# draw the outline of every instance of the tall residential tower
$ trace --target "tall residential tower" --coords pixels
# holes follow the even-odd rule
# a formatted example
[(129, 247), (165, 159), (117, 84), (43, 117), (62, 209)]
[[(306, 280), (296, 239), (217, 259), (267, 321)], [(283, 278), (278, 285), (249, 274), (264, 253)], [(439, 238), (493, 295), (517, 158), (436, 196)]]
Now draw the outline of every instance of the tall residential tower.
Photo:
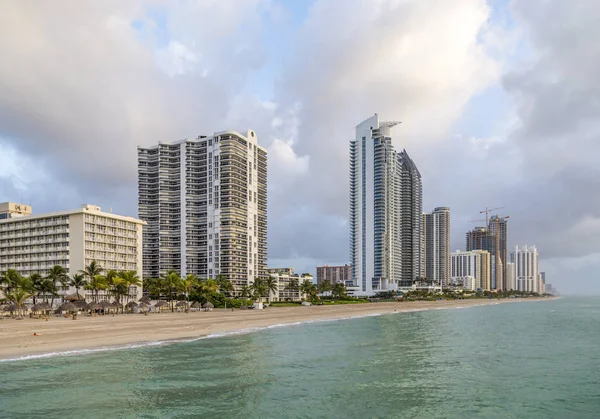
[(426, 263), (425, 275), (428, 280), (432, 280), (437, 284), (443, 286), (447, 286), (451, 277), (450, 270), (450, 209), (447, 207), (437, 207), (433, 212), (423, 214), (423, 220), (425, 235), (425, 259)]
[(352, 278), (354, 285), (359, 287), (359, 295), (371, 295), (379, 291), (395, 289), (399, 286), (409, 286), (415, 278), (424, 276), (422, 210), (422, 189), (421, 176), (416, 166), (405, 151), (397, 153), (394, 149), (389, 130), (399, 122), (380, 122), (377, 114), (356, 126), (356, 138), (350, 144), (350, 257), (352, 265)]
[(219, 132), (210, 137), (201, 136), (172, 143), (161, 143), (150, 148), (138, 147), (139, 178), (139, 217), (148, 223), (144, 230), (143, 253), (144, 257), (143, 278), (157, 277), (172, 269), (183, 275), (193, 274), (201, 278), (211, 278), (222, 275), (231, 281), (236, 288), (251, 284), (255, 277), (266, 275), (267, 189), (267, 151), (258, 145), (255, 132), (251, 130), (245, 135), (232, 131)]

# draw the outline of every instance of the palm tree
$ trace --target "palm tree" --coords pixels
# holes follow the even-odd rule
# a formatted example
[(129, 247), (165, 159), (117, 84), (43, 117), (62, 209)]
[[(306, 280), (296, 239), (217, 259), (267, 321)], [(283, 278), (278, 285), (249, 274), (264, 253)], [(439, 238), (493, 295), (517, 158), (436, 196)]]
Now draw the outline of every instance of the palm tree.
[(230, 280), (229, 281), (225, 275), (218, 275), (216, 279), (219, 285), (219, 291), (229, 298), (231, 295), (235, 290), (234, 286), (233, 285)]
[(33, 297), (33, 303), (35, 306), (36, 302), (36, 298), (40, 295), (42, 291), (41, 289), (43, 281), (43, 280), (42, 276), (38, 273), (34, 273), (29, 276), (29, 281), (31, 285)]
[(127, 292), (126, 297), (128, 303), (131, 296), (131, 295), (129, 291), (132, 286), (138, 287), (142, 286), (142, 282), (139, 277), (136, 271), (126, 271), (120, 273), (120, 277), (126, 282), (127, 286)]
[(180, 275), (174, 270), (170, 270), (160, 278), (161, 283), (162, 287), (167, 293), (170, 303), (172, 312), (174, 312), (174, 307), (173, 303), (174, 299), (174, 294), (176, 295), (181, 279)]
[(244, 299), (250, 297), (250, 288), (247, 286), (242, 286), (240, 292), (240, 297)]
[(104, 270), (95, 260), (92, 260), (88, 266), (84, 267), (85, 268), (78, 273), (80, 273), (86, 278), (90, 281), (95, 277), (99, 275), (101, 275)]
[(69, 279), (68, 274), (67, 276), (67, 271), (64, 267), (59, 265), (56, 265), (50, 269), (46, 278), (52, 281), (55, 285), (59, 283), (61, 287), (65, 288)]
[(99, 295), (99, 291), (108, 289), (107, 281), (105, 277), (101, 275), (95, 275), (89, 279), (87, 284), (83, 288), (87, 290), (91, 290), (94, 296), (94, 301), (98, 303)]
[(260, 278), (255, 278), (254, 282), (249, 288), (251, 292), (252, 296), (255, 301), (260, 301), (260, 300), (267, 292), (266, 286), (264, 280)]
[(53, 307), (53, 303), (55, 298), (58, 297), (57, 289), (56, 285), (52, 280), (48, 279), (43, 279), (43, 280), (40, 286), (41, 292), (41, 293), (44, 297), (44, 302), (48, 302), (48, 296), (51, 296), (52, 298), (50, 305)]
[(16, 270), (12, 269), (8, 269), (7, 272), (3, 273), (0, 277), (0, 284), (5, 292), (10, 292), (17, 287), (19, 283), (22, 279), (21, 275)]
[(331, 282), (327, 280), (322, 280), (318, 285), (318, 291), (323, 294), (324, 294), (327, 292), (332, 291), (332, 284)]
[(347, 296), (347, 290), (344, 284), (342, 283), (336, 283), (332, 288), (332, 294), (334, 298), (338, 298), (339, 299)]
[(85, 279), (84, 275), (80, 273), (75, 273), (77, 274), (73, 274), (72, 278), (69, 280), (68, 284), (70, 287), (74, 287), (76, 290), (76, 295), (79, 296), (79, 290), (87, 285), (88, 281)]
[(308, 296), (311, 292), (314, 285), (311, 280), (305, 279), (300, 286), (300, 289), (301, 293)]
[(14, 289), (5, 295), (5, 299), (10, 302), (17, 306), (17, 312), (18, 318), (23, 319), (23, 306), (26, 300), (33, 295), (24, 289)]
[(271, 293), (276, 294), (278, 291), (278, 281), (274, 276), (270, 276), (264, 280), (264, 285), (268, 294), (268, 302), (270, 305), (271, 301)]
[(185, 294), (187, 302), (189, 303), (189, 298), (190, 294), (193, 290), (198, 284), (198, 281), (195, 275), (191, 274), (188, 274), (185, 279), (182, 279), (179, 284), (179, 291)]
[(293, 295), (292, 299), (295, 298), (300, 289), (300, 287), (299, 280), (296, 278), (292, 278), (287, 285), (284, 290)]

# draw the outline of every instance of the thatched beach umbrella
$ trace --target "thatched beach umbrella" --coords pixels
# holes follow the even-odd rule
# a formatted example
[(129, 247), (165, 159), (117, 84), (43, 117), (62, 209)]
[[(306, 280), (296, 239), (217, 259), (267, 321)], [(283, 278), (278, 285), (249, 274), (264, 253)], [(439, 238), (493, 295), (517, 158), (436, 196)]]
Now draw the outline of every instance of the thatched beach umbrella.
[(214, 306), (211, 302), (206, 302), (208, 303), (205, 303), (202, 307), (207, 310), (211, 310), (215, 307)]
[(38, 304), (38, 306), (44, 311), (48, 311), (52, 310), (52, 306), (48, 303), (46, 302), (43, 302)]
[(188, 307), (188, 303), (184, 301), (181, 301), (176, 304), (176, 307), (181, 308), (183, 307), (186, 308)]
[(101, 308), (100, 304), (99, 304), (95, 302), (91, 302), (88, 306), (87, 309), (93, 311), (98, 309)]
[(113, 304), (107, 301), (102, 301), (98, 303), (99, 307), (105, 309), (113, 308)]
[(142, 296), (144, 297), (140, 298), (139, 302), (142, 303), (150, 304), (150, 300), (151, 301), (149, 297), (147, 296)]
[(127, 303), (126, 306), (127, 309), (133, 309), (139, 306), (138, 305), (136, 302), (132, 301), (131, 301)]
[(84, 311), (88, 310), (88, 305), (85, 300), (77, 300), (72, 302), (81, 310)]
[(154, 306), (156, 308), (160, 310), (163, 307), (168, 306), (168, 303), (164, 301), (160, 300), (162, 301), (158, 301)]
[(11, 304), (5, 307), (5, 311), (10, 312), (14, 312), (18, 310), (18, 308), (15, 304)]
[(80, 294), (76, 293), (65, 296), (64, 299), (65, 301), (69, 301), (73, 302), (78, 301), (85, 301), (85, 297)]
[(62, 312), (64, 311), (69, 312), (74, 312), (78, 311), (78, 307), (74, 304), (70, 302), (67, 302), (59, 306), (58, 310)]

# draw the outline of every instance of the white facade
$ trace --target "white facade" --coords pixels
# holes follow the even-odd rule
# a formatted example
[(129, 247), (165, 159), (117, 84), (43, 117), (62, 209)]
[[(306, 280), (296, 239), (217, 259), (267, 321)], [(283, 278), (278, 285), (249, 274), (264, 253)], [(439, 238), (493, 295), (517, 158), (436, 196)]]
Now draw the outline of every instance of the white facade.
[(350, 144), (350, 256), (352, 267), (352, 283), (360, 289), (357, 295), (373, 295), (379, 291), (394, 290), (401, 286), (410, 286), (415, 279), (424, 275), (422, 216), (422, 190), (421, 177), (416, 166), (405, 151), (397, 153), (391, 143), (390, 128), (398, 124), (397, 122), (379, 122), (379, 116), (375, 115), (356, 126), (356, 138)]
[(511, 253), (511, 262), (514, 266), (516, 289), (520, 291), (536, 292), (540, 292), (539, 279), (538, 254), (536, 246), (516, 246), (515, 251)]
[(183, 275), (193, 274), (201, 278), (211, 278), (221, 275), (230, 280), (237, 290), (252, 283), (255, 277), (266, 275), (267, 188), (267, 151), (259, 146), (255, 132), (251, 130), (245, 136), (233, 131), (219, 132), (208, 138), (204, 136), (168, 144), (160, 143), (156, 146), (148, 148), (138, 147), (139, 177), (139, 217), (149, 223), (144, 230), (144, 278), (157, 277), (172, 269)]
[(505, 280), (506, 290), (510, 291), (512, 290), (516, 290), (515, 271), (515, 265), (516, 264), (508, 262), (505, 270), (506, 272), (506, 276)]
[[(84, 205), (79, 209), (36, 215), (23, 216), (0, 220), (0, 271), (5, 272), (9, 269), (13, 269), (23, 276), (28, 276), (34, 273), (46, 276), (51, 268), (57, 265), (64, 267), (70, 276), (82, 270), (94, 260), (105, 270), (134, 271), (142, 278), (142, 228), (145, 223), (138, 219), (102, 212), (99, 206), (91, 205)], [(142, 291), (141, 287), (132, 287), (131, 293), (141, 299)], [(63, 292), (75, 292), (74, 288)]]
[(490, 291), (490, 275), (491, 269), (490, 256), (489, 252), (482, 250), (473, 250), (471, 251), (457, 251), (451, 254), (451, 283), (456, 284), (465, 282), (465, 278), (471, 277), (475, 279), (475, 289), (479, 288)]
[[(313, 283), (314, 276), (305, 274), (301, 275), (288, 272), (281, 271), (276, 273), (272, 273), (269, 275), (277, 281), (277, 293), (270, 292), (270, 297), (271, 301), (302, 301), (307, 296), (298, 289), (306, 279)], [(295, 285), (291, 284), (295, 283)]]
[(441, 284), (443, 288), (448, 285), (451, 277), (450, 273), (451, 269), (450, 251), (450, 209), (447, 207), (437, 207), (433, 212), (423, 214), (423, 222), (425, 238), (425, 258), (426, 264), (425, 275), (428, 280), (432, 280), (437, 284)]

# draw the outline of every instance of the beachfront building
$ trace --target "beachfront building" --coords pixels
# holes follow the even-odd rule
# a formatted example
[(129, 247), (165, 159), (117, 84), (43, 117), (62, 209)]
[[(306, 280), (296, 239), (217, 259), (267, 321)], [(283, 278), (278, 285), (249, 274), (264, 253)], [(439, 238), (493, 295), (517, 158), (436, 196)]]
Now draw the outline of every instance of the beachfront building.
[(201, 136), (172, 143), (163, 143), (150, 147), (138, 147), (139, 205), (139, 217), (148, 223), (144, 230), (144, 259), (143, 278), (156, 278), (172, 269), (182, 275), (193, 274), (200, 278), (224, 277), (231, 281), (237, 291), (252, 284), (255, 277), (266, 277), (267, 226), (267, 151), (258, 145), (256, 133), (251, 130), (244, 135), (234, 131), (219, 132), (209, 137)]
[[(35, 273), (46, 276), (52, 267), (59, 265), (65, 268), (70, 276), (82, 270), (94, 260), (105, 270), (128, 271), (135, 271), (141, 279), (142, 273), (142, 228), (145, 223), (135, 218), (103, 212), (99, 206), (86, 204), (76, 209), (36, 215), (28, 215), (22, 214), (16, 217), (0, 219), (0, 272), (5, 272), (10, 269), (15, 269), (21, 276), (28, 276)], [(142, 287), (131, 286), (130, 295), (142, 298)], [(73, 293), (76, 289), (61, 289), (61, 294)], [(86, 291), (80, 290), (80, 295)]]
[(302, 301), (306, 296), (300, 289), (303, 282), (307, 280), (312, 283), (314, 278), (312, 275), (306, 273), (301, 275), (295, 273), (292, 271), (279, 270), (281, 271), (270, 273), (270, 276), (276, 280), (277, 288), (277, 292), (270, 292), (270, 300), (275, 302), (284, 301)]
[(287, 273), (288, 275), (292, 275), (294, 272), (293, 268), (267, 268), (267, 272), (269, 275), (273, 275), (281, 273)]
[(345, 284), (352, 280), (352, 266), (347, 264), (342, 266), (328, 266), (330, 265), (319, 266), (316, 268), (317, 276), (317, 285), (325, 281), (330, 282), (332, 285), (338, 283), (343, 283)]
[(423, 213), (423, 222), (425, 241), (425, 275), (428, 280), (445, 287), (449, 285), (451, 265), (450, 254), (450, 209), (447, 207), (437, 207), (432, 213)]
[(371, 296), (380, 291), (394, 290), (403, 287), (411, 286), (416, 279), (424, 276), (424, 243), (422, 219), (422, 185), (421, 176), (415, 164), (405, 151), (395, 152), (389, 130), (400, 122), (380, 122), (379, 115), (375, 115), (356, 126), (356, 138), (350, 142), (350, 256), (352, 267), (352, 284), (361, 290), (355, 295)]
[(515, 271), (515, 264), (510, 262), (506, 264), (506, 276), (505, 280), (506, 290), (509, 291), (516, 290)]
[(32, 207), (27, 205), (11, 202), (0, 203), (0, 220), (5, 219), (12, 218), (16, 218), (24, 216), (31, 215), (32, 211)]
[[(468, 289), (474, 290), (479, 289), (490, 291), (491, 259), (489, 252), (482, 250), (473, 250), (471, 251), (457, 251), (451, 254), (451, 278), (450, 283), (454, 286), (458, 287), (462, 286)], [(474, 278), (474, 282), (475, 288), (472, 288), (473, 284), (470, 278)], [(468, 288), (465, 284), (469, 284)]]
[(514, 251), (511, 254), (511, 261), (514, 265), (516, 289), (520, 291), (539, 292), (539, 281), (538, 252), (535, 246), (516, 246)]

